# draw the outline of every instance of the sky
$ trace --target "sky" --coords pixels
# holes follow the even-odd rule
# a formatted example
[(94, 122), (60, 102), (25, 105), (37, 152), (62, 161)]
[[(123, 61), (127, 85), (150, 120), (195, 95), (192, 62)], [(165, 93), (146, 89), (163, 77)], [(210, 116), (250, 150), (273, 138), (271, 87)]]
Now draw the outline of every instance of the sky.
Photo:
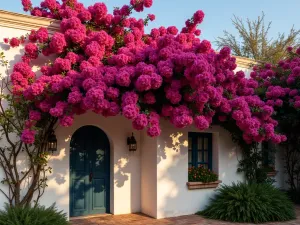
[[(156, 20), (150, 23), (146, 31), (154, 27), (175, 25), (179, 28), (183, 27), (186, 20), (192, 16), (195, 11), (199, 9), (203, 10), (206, 15), (204, 21), (199, 27), (202, 32), (200, 38), (214, 42), (216, 38), (223, 35), (223, 31), (226, 30), (232, 33), (236, 34), (235, 30), (232, 24), (231, 20), (234, 15), (246, 20), (248, 18), (255, 19), (264, 11), (266, 22), (273, 22), (269, 33), (270, 37), (277, 37), (278, 33), (287, 33), (294, 24), (295, 29), (300, 29), (300, 0), (226, 0), (157, 0), (153, 0), (154, 2), (153, 6), (142, 13), (135, 15), (140, 18), (144, 18), (149, 13), (156, 14)], [(23, 13), (22, 9), (21, 0), (0, 0), (0, 9), (21, 13)], [(121, 6), (125, 4), (128, 4), (129, 0), (101, 0), (105, 2), (111, 13), (114, 6)], [(100, 0), (78, 0), (87, 6), (102, 1)], [(42, 0), (32, 0), (33, 5), (38, 5)]]

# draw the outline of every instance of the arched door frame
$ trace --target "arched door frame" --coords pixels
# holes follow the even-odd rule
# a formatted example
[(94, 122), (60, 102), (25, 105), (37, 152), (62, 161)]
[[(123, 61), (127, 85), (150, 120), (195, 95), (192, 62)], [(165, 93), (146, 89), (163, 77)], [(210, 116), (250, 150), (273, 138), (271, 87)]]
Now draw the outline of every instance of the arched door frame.
[[(83, 126), (76, 130), (72, 136), (70, 144), (70, 185), (69, 189), (70, 197), (69, 203), (70, 205), (70, 216), (82, 216), (95, 214), (102, 213), (109, 213), (110, 211), (110, 170), (110, 142), (108, 137), (103, 130), (96, 126), (91, 125)], [(78, 140), (85, 138), (79, 142), (85, 143), (88, 139), (93, 137), (93, 135), (99, 136), (99, 139), (95, 138), (95, 143), (105, 148), (104, 157), (105, 178), (98, 177), (98, 180), (104, 179), (104, 183), (105, 189), (103, 189), (105, 196), (104, 195), (105, 207), (105, 212), (102, 210), (92, 210), (91, 207), (94, 207), (95, 203), (99, 198), (95, 200), (96, 193), (94, 190), (100, 187), (94, 185), (94, 179), (91, 171), (88, 175), (87, 163), (93, 165), (93, 170), (96, 174), (101, 172), (94, 170), (97, 166), (90, 161), (88, 161), (98, 157), (97, 155), (95, 158), (93, 154), (99, 154), (97, 153), (91, 152), (87, 149), (81, 149), (84, 153), (84, 163), (82, 173), (77, 173), (78, 169), (75, 173), (76, 167), (76, 158), (75, 153), (72, 157), (72, 151), (79, 151), (82, 146), (78, 146), (79, 149), (72, 150), (74, 144), (74, 138), (78, 138)], [(79, 210), (75, 209), (76, 195), (77, 194), (75, 190), (80, 182), (82, 182), (84, 187), (82, 193), (84, 193), (83, 210)], [(91, 143), (87, 146), (93, 146), (93, 143)], [(78, 175), (81, 180), (76, 179)], [(86, 196), (93, 196), (88, 199)], [(90, 134), (89, 132), (94, 132)], [(96, 161), (93, 163), (97, 163)]]

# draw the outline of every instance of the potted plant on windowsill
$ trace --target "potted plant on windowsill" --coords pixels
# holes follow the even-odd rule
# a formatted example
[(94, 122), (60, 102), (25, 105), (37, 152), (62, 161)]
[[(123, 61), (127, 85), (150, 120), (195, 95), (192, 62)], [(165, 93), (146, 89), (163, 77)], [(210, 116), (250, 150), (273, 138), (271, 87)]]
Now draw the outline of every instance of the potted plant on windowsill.
[(276, 171), (274, 167), (268, 166), (270, 167), (265, 167), (264, 169), (268, 177), (275, 177), (278, 171)]
[(201, 164), (201, 166), (196, 168), (196, 167), (189, 168), (188, 175), (188, 179), (187, 186), (189, 190), (200, 189), (212, 188), (216, 188), (221, 182), (222, 181), (218, 180), (218, 175), (211, 171), (211, 170), (204, 168)]

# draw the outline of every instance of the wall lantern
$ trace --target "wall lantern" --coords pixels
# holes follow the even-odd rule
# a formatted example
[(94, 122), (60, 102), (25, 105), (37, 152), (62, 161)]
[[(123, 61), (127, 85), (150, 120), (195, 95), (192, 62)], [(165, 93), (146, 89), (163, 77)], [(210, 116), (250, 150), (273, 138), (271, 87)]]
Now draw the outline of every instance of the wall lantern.
[(136, 151), (137, 149), (137, 143), (135, 138), (132, 132), (132, 136), (127, 138), (127, 144), (130, 152), (131, 151)]
[(54, 130), (51, 130), (51, 132), (48, 138), (48, 142), (47, 145), (49, 153), (51, 150), (52, 154), (54, 151), (57, 151), (57, 139), (55, 133), (54, 135)]

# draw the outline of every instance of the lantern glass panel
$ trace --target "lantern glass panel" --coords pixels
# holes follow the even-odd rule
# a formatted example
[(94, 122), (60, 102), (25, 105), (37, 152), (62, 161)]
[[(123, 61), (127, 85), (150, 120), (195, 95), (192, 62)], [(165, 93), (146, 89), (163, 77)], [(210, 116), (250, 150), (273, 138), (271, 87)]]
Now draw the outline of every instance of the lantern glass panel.
[(130, 151), (136, 151), (137, 149), (137, 143), (132, 133), (132, 136), (127, 138), (127, 142), (129, 150)]
[(54, 133), (53, 133), (49, 136), (48, 141), (48, 151), (52, 151), (52, 152), (57, 150), (57, 141), (56, 137)]

